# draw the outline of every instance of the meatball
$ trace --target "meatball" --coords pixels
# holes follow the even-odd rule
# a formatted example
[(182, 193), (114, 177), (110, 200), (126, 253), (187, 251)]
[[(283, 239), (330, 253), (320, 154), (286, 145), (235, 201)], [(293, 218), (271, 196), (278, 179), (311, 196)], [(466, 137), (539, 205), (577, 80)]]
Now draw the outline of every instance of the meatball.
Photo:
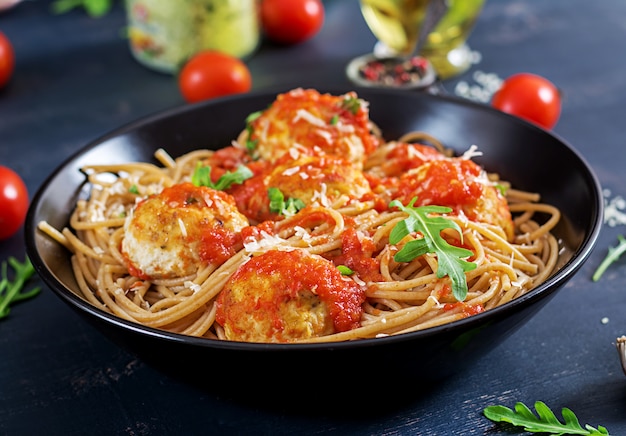
[(290, 342), (349, 330), (360, 326), (363, 303), (365, 299), (364, 292), (352, 279), (344, 278), (332, 262), (317, 255), (309, 254), (306, 250), (297, 249), (289, 251), (271, 250), (252, 258), (234, 273), (218, 296), (216, 320), (224, 329), (227, 340), (257, 342)]
[(452, 208), (456, 214), (463, 214), (472, 221), (483, 222), (499, 226), (503, 229), (509, 240), (513, 238), (514, 228), (510, 211), (506, 199), (489, 180), (484, 170), (477, 164), (469, 159), (461, 158), (448, 158), (450, 159), (432, 160), (427, 162), (417, 168), (406, 173), (399, 179), (397, 189), (393, 197), (400, 200), (404, 204), (408, 204), (413, 197), (417, 197), (416, 206), (425, 205), (433, 205), (446, 206)]
[(206, 187), (199, 187), (189, 183), (183, 183), (164, 189), (160, 194), (152, 196), (140, 202), (126, 220), (124, 228), (125, 232), (122, 244), (122, 251), (131, 274), (146, 279), (172, 278), (188, 276), (196, 272), (200, 266), (213, 262), (222, 263), (231, 253), (239, 231), (248, 225), (247, 219), (237, 210), (233, 198), (226, 193)]
[(311, 150), (315, 149), (344, 158), (360, 168), (366, 158), (379, 144), (379, 139), (370, 131), (369, 110), (367, 104), (353, 93), (337, 96), (322, 94), (315, 90), (296, 89), (286, 93), (280, 94), (268, 109), (250, 123), (250, 140), (256, 144), (256, 152), (261, 159), (274, 162), (295, 147)]
[(324, 206), (330, 207), (334, 201), (341, 200), (342, 204), (354, 199), (360, 199), (371, 191), (369, 183), (361, 171), (355, 169), (351, 163), (343, 159), (328, 155), (309, 155), (301, 154), (294, 160), (286, 156), (265, 174), (248, 180), (240, 187), (233, 191), (238, 206), (251, 221), (259, 222), (276, 218), (276, 214), (270, 210), (270, 203), (267, 192), (269, 188), (278, 188), (286, 199), (291, 198), (300, 200), (306, 205), (312, 204), (316, 202)]

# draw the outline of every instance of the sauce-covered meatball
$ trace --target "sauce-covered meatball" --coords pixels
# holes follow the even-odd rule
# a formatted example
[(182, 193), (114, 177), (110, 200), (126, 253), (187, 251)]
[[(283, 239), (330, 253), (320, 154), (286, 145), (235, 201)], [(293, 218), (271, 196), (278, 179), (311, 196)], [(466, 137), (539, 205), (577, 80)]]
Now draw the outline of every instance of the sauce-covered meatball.
[(417, 197), (416, 206), (425, 205), (435, 205), (452, 207), (455, 214), (464, 214), (469, 220), (484, 222), (502, 227), (509, 240), (513, 238), (514, 228), (507, 200), (489, 180), (484, 170), (477, 164), (469, 159), (459, 158), (451, 158), (440, 160), (431, 160), (405, 174), (399, 179), (397, 189), (393, 197), (400, 200), (404, 204), (408, 204), (413, 197)]
[(261, 159), (272, 161), (277, 160), (294, 147), (298, 147), (311, 150), (315, 149), (344, 158), (360, 168), (368, 154), (372, 152), (379, 144), (379, 139), (370, 132), (369, 107), (353, 93), (338, 96), (322, 94), (315, 90), (296, 89), (278, 96), (271, 106), (250, 123), (250, 141), (255, 144), (255, 151)]
[(146, 279), (183, 277), (195, 273), (202, 264), (221, 263), (229, 256), (233, 254), (238, 232), (248, 225), (248, 221), (236, 208), (233, 198), (223, 192), (206, 187), (199, 187), (189, 183), (183, 183), (164, 189), (160, 194), (152, 196), (138, 203), (131, 215), (126, 220), (122, 251), (131, 274)]
[(251, 221), (256, 222), (277, 218), (277, 212), (271, 210), (268, 189), (273, 188), (279, 189), (285, 199), (289, 198), (300, 200), (305, 206), (316, 203), (330, 208), (336, 201), (343, 205), (351, 200), (357, 200), (371, 191), (369, 183), (361, 171), (355, 169), (349, 161), (332, 156), (299, 155), (295, 160), (283, 158), (265, 174), (253, 177), (240, 186), (233, 188), (232, 192), (239, 209), (244, 212)]
[(304, 250), (297, 249), (289, 251), (270, 250), (249, 260), (232, 275), (218, 297), (216, 320), (223, 327), (227, 339), (237, 341), (260, 342), (286, 342), (322, 336), (355, 328), (360, 325), (364, 292), (353, 280), (343, 277), (333, 263), (319, 256), (310, 254)]

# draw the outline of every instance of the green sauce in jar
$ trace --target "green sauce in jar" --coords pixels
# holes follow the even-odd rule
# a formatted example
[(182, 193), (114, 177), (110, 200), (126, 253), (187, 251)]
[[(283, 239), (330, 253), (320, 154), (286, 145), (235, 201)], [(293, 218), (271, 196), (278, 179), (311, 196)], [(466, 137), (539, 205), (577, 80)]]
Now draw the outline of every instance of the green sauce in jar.
[(257, 0), (126, 0), (129, 42), (131, 53), (142, 64), (155, 70), (167, 73), (175, 73), (188, 58), (202, 49), (214, 49), (243, 59), (252, 54), (257, 47), (260, 39), (260, 30), (257, 4)]

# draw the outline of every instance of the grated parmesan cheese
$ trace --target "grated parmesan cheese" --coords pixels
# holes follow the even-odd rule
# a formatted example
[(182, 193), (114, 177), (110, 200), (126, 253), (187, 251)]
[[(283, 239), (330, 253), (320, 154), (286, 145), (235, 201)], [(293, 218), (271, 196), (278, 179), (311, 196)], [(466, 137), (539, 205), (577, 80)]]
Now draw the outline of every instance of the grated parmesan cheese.
[(331, 133), (325, 130), (319, 129), (318, 130), (317, 128), (316, 133), (324, 139), (328, 144), (332, 144), (333, 141)]
[(318, 127), (326, 127), (326, 122), (305, 109), (297, 109), (296, 115), (293, 119), (294, 124), (301, 119), (310, 123)]
[(445, 307), (445, 306), (438, 301), (437, 298), (431, 295), (427, 298), (434, 300), (435, 304), (435, 306), (437, 309), (441, 309)]
[[(124, 183), (120, 180), (118, 180), (110, 186), (110, 189), (111, 193), (121, 195), (125, 194), (128, 190), (128, 189)], [(131, 185), (134, 184), (130, 180)]]
[(340, 132), (345, 133), (354, 133), (356, 129), (355, 128), (354, 126), (350, 124), (346, 124), (341, 121), (339, 121), (335, 126)]
[(181, 218), (178, 218), (178, 223), (183, 237), (187, 237), (188, 235), (187, 230), (185, 224)]
[(475, 145), (471, 145), (469, 149), (463, 153), (462, 158), (466, 160), (470, 160), (475, 157), (481, 156), (484, 154), (480, 151), (479, 151), (477, 146)]
[(300, 154), (299, 149), (298, 151), (297, 147), (290, 147), (290, 149), (288, 151), (289, 155), (293, 160), (297, 160), (299, 158)]
[(291, 176), (298, 173), (300, 170), (300, 166), (294, 166), (283, 171), (282, 175), (289, 176)]
[(407, 148), (408, 156), (411, 158), (417, 158), (423, 161), (427, 161), (428, 159), (423, 153), (414, 146), (414, 144), (410, 144)]
[(307, 230), (300, 226), (294, 226), (295, 234), (297, 236), (305, 242), (310, 243), (311, 239), (311, 235)]
[(261, 234), (262, 238), (258, 240), (249, 241), (244, 243), (244, 249), (249, 253), (268, 251), (270, 249), (284, 246), (287, 241), (276, 235), (271, 235), (264, 231), (262, 231)]
[(199, 291), (200, 291), (201, 287), (199, 284), (195, 283), (192, 281), (185, 281), (184, 284), (185, 287), (191, 290), (195, 293)]
[(326, 194), (327, 194), (327, 186), (324, 182), (321, 185), (321, 191), (314, 191), (313, 195), (311, 199), (312, 203), (316, 203), (319, 199), (318, 205), (320, 204), (325, 207), (330, 207), (331, 203)]
[(104, 221), (105, 219), (104, 213), (105, 207), (105, 205), (100, 201), (94, 201), (93, 204), (93, 208), (89, 209), (89, 216), (88, 218), (90, 222), (95, 222)]

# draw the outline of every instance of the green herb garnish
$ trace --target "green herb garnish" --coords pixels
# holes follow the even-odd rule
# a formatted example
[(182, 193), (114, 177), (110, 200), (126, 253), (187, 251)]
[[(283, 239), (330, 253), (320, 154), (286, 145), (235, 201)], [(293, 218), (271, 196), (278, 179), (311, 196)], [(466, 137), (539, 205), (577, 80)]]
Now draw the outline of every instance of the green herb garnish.
[(617, 236), (619, 242), (616, 247), (609, 247), (607, 256), (603, 260), (592, 276), (592, 281), (598, 281), (603, 274), (608, 268), (612, 264), (617, 261), (622, 254), (626, 251), (626, 239), (621, 235)]
[(134, 184), (130, 186), (128, 192), (132, 194), (139, 194), (138, 186), (135, 184)]
[(270, 201), (269, 208), (271, 212), (288, 216), (293, 216), (307, 205), (301, 200), (296, 198), (289, 198), (285, 199), (284, 195), (277, 187), (270, 187), (268, 190), (268, 197)]
[(245, 146), (247, 151), (251, 154), (255, 151), (258, 144), (258, 140), (252, 140), (253, 131), (252, 122), (261, 116), (263, 112), (262, 111), (258, 111), (252, 113), (247, 116), (245, 121), (246, 125), (247, 138)]
[(263, 111), (255, 111), (257, 112), (253, 112), (248, 115), (245, 120), (246, 125), (252, 124), (251, 123), (262, 115)]
[(335, 115), (331, 118), (330, 123), (330, 125), (334, 126), (335, 125), (338, 123), (339, 119), (339, 115)]
[(338, 265), (337, 268), (342, 275), (347, 276), (354, 274), (354, 271), (350, 268), (344, 265)]
[(243, 165), (239, 166), (235, 172), (227, 172), (224, 174), (214, 183), (211, 178), (211, 167), (202, 165), (202, 163), (198, 161), (191, 180), (195, 186), (205, 186), (217, 190), (226, 190), (234, 184), (240, 184), (253, 176), (252, 171), (247, 167)]
[(502, 196), (506, 196), (506, 195), (508, 191), (508, 186), (506, 185), (497, 183), (497, 184), (494, 185), (495, 187)]
[(88, 15), (95, 18), (101, 17), (107, 14), (111, 9), (113, 5), (113, 0), (55, 0), (51, 6), (53, 13), (60, 14), (65, 13), (75, 8), (84, 8)]
[(462, 239), (462, 231), (456, 222), (442, 216), (432, 216), (428, 214), (443, 214), (451, 212), (451, 208), (431, 205), (418, 207), (414, 207), (415, 196), (405, 208), (399, 200), (393, 200), (388, 206), (397, 207), (409, 215), (406, 219), (396, 224), (390, 233), (389, 240), (390, 244), (397, 244), (406, 236), (412, 233), (421, 233), (423, 237), (408, 242), (394, 255), (394, 260), (398, 262), (408, 262), (422, 255), (429, 253), (436, 253), (438, 260), (437, 277), (442, 278), (448, 274), (451, 281), (453, 294), (457, 301), (464, 301), (468, 293), (467, 281), (464, 273), (475, 269), (477, 264), (462, 259), (473, 255), (473, 251), (452, 245), (440, 236), (441, 231), (450, 228), (456, 230)]
[(600, 426), (596, 429), (586, 424), (584, 429), (580, 424), (575, 414), (569, 408), (563, 408), (561, 412), (566, 423), (561, 423), (547, 405), (542, 402), (538, 401), (534, 404), (538, 417), (524, 404), (520, 402), (515, 403), (515, 411), (503, 406), (490, 406), (484, 409), (484, 415), (489, 419), (495, 422), (506, 422), (516, 426), (523, 427), (524, 431), (538, 433), (548, 433), (553, 436), (568, 435), (608, 436), (609, 434), (605, 427)]
[[(2, 262), (0, 288), (0, 319), (7, 317), (10, 311), (9, 306), (14, 303), (31, 298), (37, 295), (40, 291), (39, 287), (34, 288), (26, 292), (21, 292), (25, 284), (35, 271), (28, 257), (22, 264), (15, 257), (9, 257), (7, 261)], [(12, 267), (14, 271), (14, 276), (13, 281), (9, 280), (8, 265)]]
[(361, 106), (361, 100), (355, 97), (349, 96), (344, 99), (341, 106), (350, 112), (354, 115), (356, 115)]

